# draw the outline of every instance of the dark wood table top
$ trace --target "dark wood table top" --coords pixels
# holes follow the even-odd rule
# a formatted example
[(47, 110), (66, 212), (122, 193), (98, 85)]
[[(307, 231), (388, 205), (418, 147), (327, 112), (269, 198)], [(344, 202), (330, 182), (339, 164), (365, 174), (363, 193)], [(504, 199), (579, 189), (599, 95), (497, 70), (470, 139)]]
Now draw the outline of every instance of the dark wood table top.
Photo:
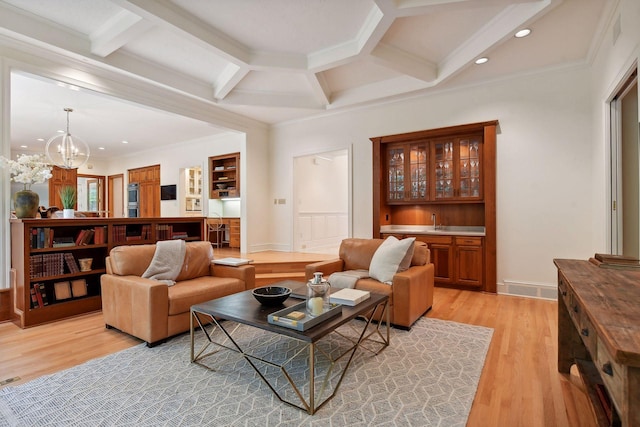
[[(252, 294), (251, 290), (241, 292), (192, 306), (191, 310), (218, 318), (235, 321), (265, 330), (308, 342), (316, 342), (342, 325), (360, 315), (371, 311), (375, 306), (389, 299), (387, 295), (372, 293), (370, 298), (352, 307), (348, 306), (343, 306), (341, 314), (332, 317), (305, 331), (299, 331), (281, 326), (270, 324), (267, 319), (268, 315), (287, 307), (298, 304), (304, 300), (290, 297), (282, 305), (271, 307), (261, 305)], [(295, 282), (303, 287), (303, 283)], [(278, 287), (281, 284), (273, 284)]]
[(622, 270), (601, 268), (588, 261), (580, 260), (554, 259), (554, 262), (573, 290), (575, 295), (588, 312), (590, 318), (608, 350), (617, 362), (628, 365), (640, 367), (640, 270)]

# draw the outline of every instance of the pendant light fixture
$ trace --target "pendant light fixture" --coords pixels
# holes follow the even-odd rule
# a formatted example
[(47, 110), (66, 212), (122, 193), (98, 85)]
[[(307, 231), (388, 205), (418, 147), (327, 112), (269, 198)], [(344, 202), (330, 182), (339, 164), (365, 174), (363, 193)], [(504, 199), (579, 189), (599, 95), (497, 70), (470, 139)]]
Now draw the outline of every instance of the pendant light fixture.
[(50, 138), (47, 142), (45, 149), (46, 155), (53, 164), (61, 168), (68, 169), (76, 169), (82, 166), (88, 161), (90, 152), (88, 145), (81, 138), (71, 135), (69, 128), (69, 114), (74, 110), (71, 108), (63, 108), (67, 115), (67, 122), (66, 133), (61, 133)]

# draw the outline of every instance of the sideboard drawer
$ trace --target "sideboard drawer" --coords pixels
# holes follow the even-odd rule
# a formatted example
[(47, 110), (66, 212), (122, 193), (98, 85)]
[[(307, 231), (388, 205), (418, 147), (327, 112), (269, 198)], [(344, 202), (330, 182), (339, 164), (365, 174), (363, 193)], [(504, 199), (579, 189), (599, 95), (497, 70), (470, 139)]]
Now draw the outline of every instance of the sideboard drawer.
[(621, 413), (625, 412), (630, 408), (621, 408), (625, 395), (626, 367), (615, 362), (613, 358), (609, 353), (605, 346), (598, 336), (597, 349), (597, 357), (595, 363), (611, 397), (617, 409)]
[(471, 246), (482, 246), (482, 238), (480, 237), (456, 237), (455, 240), (456, 245)]
[(597, 355), (597, 334), (595, 329), (592, 323), (587, 314), (583, 312), (581, 316), (581, 319), (579, 331), (582, 339), (586, 346), (593, 360)]

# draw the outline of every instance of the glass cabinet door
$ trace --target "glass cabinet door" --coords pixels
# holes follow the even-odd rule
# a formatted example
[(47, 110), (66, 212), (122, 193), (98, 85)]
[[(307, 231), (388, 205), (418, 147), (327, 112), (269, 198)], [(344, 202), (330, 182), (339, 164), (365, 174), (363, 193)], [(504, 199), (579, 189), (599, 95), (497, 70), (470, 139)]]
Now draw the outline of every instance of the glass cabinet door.
[(465, 200), (482, 198), (482, 173), (481, 169), (482, 161), (482, 145), (480, 137), (445, 139), (433, 142), (433, 149), (435, 177), (435, 183), (434, 200)]
[(388, 189), (387, 197), (389, 202), (398, 201), (402, 201), (405, 199), (404, 178), (405, 172), (404, 151), (404, 147), (394, 147), (396, 148), (391, 148), (387, 151)]
[(449, 199), (454, 197), (455, 180), (454, 167), (454, 140), (443, 140), (441, 141), (435, 141), (433, 145), (434, 149), (435, 190), (435, 199)]
[(426, 200), (428, 196), (428, 156), (427, 143), (421, 143), (419, 144), (412, 144), (410, 147), (410, 161), (409, 165), (410, 171), (410, 191), (409, 195), (411, 200)]
[(481, 146), (477, 138), (470, 138), (459, 140), (459, 164), (460, 186), (460, 198), (479, 198), (481, 195), (481, 187), (480, 183), (481, 173), (481, 157), (479, 153)]

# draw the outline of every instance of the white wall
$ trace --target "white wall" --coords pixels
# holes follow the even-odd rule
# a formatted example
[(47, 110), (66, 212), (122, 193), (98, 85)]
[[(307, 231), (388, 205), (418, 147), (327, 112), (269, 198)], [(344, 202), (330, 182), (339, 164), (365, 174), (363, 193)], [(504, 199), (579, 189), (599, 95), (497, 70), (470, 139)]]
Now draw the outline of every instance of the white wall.
[[(592, 121), (593, 143), (592, 148), (593, 168), (592, 183), (594, 215), (592, 225), (594, 250), (601, 252), (610, 252), (610, 243), (608, 229), (610, 225), (610, 170), (609, 166), (610, 158), (609, 150), (610, 144), (608, 129), (609, 102), (621, 84), (625, 76), (632, 67), (640, 61), (640, 3), (636, 0), (622, 0), (608, 25), (592, 67), (592, 81), (589, 90), (592, 95)], [(614, 27), (617, 19), (620, 19), (621, 32), (614, 44)]]
[[(155, 149), (125, 157), (109, 159), (107, 175), (124, 173), (125, 185), (129, 183), (127, 170), (159, 164), (160, 166), (160, 185), (185, 185), (179, 171), (187, 167), (201, 166), (203, 171), (203, 192), (205, 196), (205, 216), (209, 191), (208, 180), (208, 157), (222, 154), (245, 151), (245, 134), (229, 132), (225, 134), (189, 141), (183, 141), (159, 150)], [(181, 216), (179, 200), (166, 200), (161, 202), (161, 217)]]
[[(501, 131), (497, 141), (497, 159), (498, 283), (511, 282), (555, 286), (556, 274), (552, 260), (556, 257), (586, 258), (593, 254), (592, 239), (591, 160), (591, 118), (588, 67), (548, 72), (538, 75), (433, 95), (335, 115), (276, 126), (272, 131), (272, 190), (279, 197), (291, 197), (292, 158), (306, 152), (324, 151), (353, 146), (353, 236), (358, 237), (372, 237), (372, 161), (370, 137), (498, 119)], [(272, 240), (284, 247), (291, 241), (291, 210), (274, 209)]]
[(293, 185), (294, 199), (289, 202), (292, 204), (294, 215), (293, 221), (294, 233), (293, 251), (310, 252), (332, 254), (337, 254), (341, 241), (349, 235), (349, 161), (348, 150), (342, 150), (298, 157), (294, 159), (294, 176)]

